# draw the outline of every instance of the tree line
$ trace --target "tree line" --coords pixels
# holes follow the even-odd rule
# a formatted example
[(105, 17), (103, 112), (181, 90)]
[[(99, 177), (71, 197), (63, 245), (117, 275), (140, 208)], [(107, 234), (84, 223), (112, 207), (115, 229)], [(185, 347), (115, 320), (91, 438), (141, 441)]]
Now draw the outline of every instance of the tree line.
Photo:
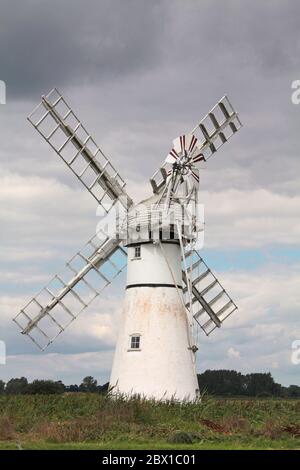
[(25, 377), (11, 379), (6, 383), (0, 380), (0, 394), (13, 395), (30, 394), (28, 395), (43, 394), (60, 394), (69, 392), (74, 393), (78, 392), (85, 393), (103, 393), (107, 392), (109, 384), (99, 385), (96, 379), (91, 376), (85, 377), (80, 385), (65, 385), (62, 381), (42, 380), (35, 380), (30, 383), (28, 381)]
[(291, 385), (288, 387), (283, 386), (275, 382), (271, 374), (272, 373), (257, 373), (243, 374), (234, 370), (207, 370), (203, 373), (198, 375), (198, 379), (200, 390), (206, 390), (208, 394), (211, 394), (219, 396), (238, 396), (261, 397), (266, 397), (270, 396), (290, 398), (300, 398), (300, 386), (295, 385)]
[[(232, 370), (207, 370), (203, 373), (198, 375), (199, 387), (201, 392), (205, 391), (209, 394), (217, 396), (222, 396), (269, 397), (300, 398), (300, 386), (292, 385), (285, 387), (275, 382), (271, 373), (252, 373), (244, 375), (239, 372)], [(80, 385), (64, 385), (62, 381), (42, 380), (35, 380), (29, 383), (26, 377), (17, 378), (13, 378), (6, 383), (0, 379), (0, 395), (6, 395), (29, 394), (29, 395), (40, 394), (85, 393), (107, 393), (109, 384), (99, 385), (96, 379), (91, 376), (87, 376), (82, 381)]]

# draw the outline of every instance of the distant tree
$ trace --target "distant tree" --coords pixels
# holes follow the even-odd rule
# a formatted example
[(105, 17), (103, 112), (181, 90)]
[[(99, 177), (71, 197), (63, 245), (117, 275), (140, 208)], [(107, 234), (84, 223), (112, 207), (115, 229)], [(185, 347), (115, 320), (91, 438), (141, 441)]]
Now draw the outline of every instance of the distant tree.
[(290, 385), (290, 386), (286, 388), (287, 396), (293, 398), (300, 398), (300, 386), (294, 385)]
[(272, 395), (275, 396), (284, 396), (284, 387), (281, 387), (283, 386), (279, 384), (274, 382), (273, 384), (272, 391)]
[[(208, 393), (220, 396), (255, 396), (260, 397), (277, 396), (291, 398), (300, 398), (300, 386), (292, 385), (288, 387), (284, 387), (274, 381), (271, 373), (253, 373), (244, 375), (239, 372), (232, 370), (207, 370), (203, 373), (198, 375), (199, 387), (201, 391), (207, 390)], [(86, 376), (78, 387), (77, 384), (66, 386), (60, 381), (42, 380), (36, 380), (29, 384), (25, 377), (11, 379), (7, 384), (0, 380), (0, 395), (4, 393), (11, 394), (58, 394), (66, 392), (76, 392), (105, 393), (108, 391), (109, 383), (98, 385), (97, 380), (90, 376)]]
[(27, 386), (27, 393), (32, 395), (37, 394), (47, 395), (50, 394), (59, 394), (64, 393), (65, 389), (65, 388), (64, 384), (60, 381), (54, 382), (56, 381), (46, 380), (35, 380)]
[(4, 383), (1, 379), (0, 382), (0, 395), (4, 394), (5, 388), (5, 381)]
[(233, 370), (207, 370), (203, 373), (198, 375), (199, 386), (200, 390), (206, 390), (210, 393), (223, 396), (232, 395), (242, 395), (244, 392), (244, 378), (241, 373)]
[(277, 384), (275, 384), (274, 380), (271, 373), (254, 373), (246, 375), (247, 383), (247, 394), (251, 396), (266, 396), (277, 395), (279, 391), (278, 390)]
[(14, 378), (12, 379), (6, 384), (5, 393), (10, 395), (25, 394), (27, 391), (28, 386), (28, 382), (26, 378), (24, 377), (20, 377), (22, 378)]
[[(232, 370), (207, 370), (203, 373), (198, 375), (199, 386), (200, 390), (206, 390), (210, 393), (221, 396), (262, 396), (283, 396), (284, 393), (288, 394), (280, 384), (275, 383), (271, 373), (255, 373), (244, 375), (239, 372)], [(298, 393), (294, 389), (294, 393)]]
[(107, 393), (109, 386), (109, 382), (108, 382), (103, 385), (98, 385), (97, 387), (97, 391), (100, 393)]
[(65, 386), (65, 391), (68, 392), (79, 392), (79, 386), (76, 384), (73, 385)]
[(85, 377), (79, 387), (79, 391), (82, 392), (88, 392), (92, 393), (97, 392), (97, 380), (95, 379), (91, 376), (86, 376), (88, 377)]

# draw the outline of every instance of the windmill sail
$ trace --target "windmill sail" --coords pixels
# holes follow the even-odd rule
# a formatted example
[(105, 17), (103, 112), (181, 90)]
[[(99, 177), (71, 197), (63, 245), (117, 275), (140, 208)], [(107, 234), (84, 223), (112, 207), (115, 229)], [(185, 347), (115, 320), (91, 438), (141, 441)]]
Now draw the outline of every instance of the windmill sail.
[[(225, 94), (221, 99), (190, 133), (198, 139), (198, 149), (204, 159), (207, 160), (242, 127), (242, 124), (237, 113), (232, 106), (227, 96)], [(154, 193), (160, 193), (164, 187), (166, 182), (168, 173), (167, 168), (168, 162), (165, 162), (163, 166), (154, 174), (150, 180)]]
[[(191, 249), (185, 256), (187, 271), (187, 276), (185, 271), (181, 272), (185, 286), (183, 290), (186, 308), (191, 311), (195, 320), (207, 335), (208, 335), (217, 328), (221, 327), (223, 321), (227, 318), (238, 308), (204, 261), (200, 256), (197, 251)], [(191, 308), (187, 285), (188, 279), (190, 283), (191, 291), (192, 306)]]
[(102, 233), (98, 233), (95, 237), (88, 242), (81, 251), (76, 254), (66, 265), (63, 273), (54, 277), (47, 286), (38, 293), (19, 313), (14, 319), (15, 323), (21, 328), (21, 333), (27, 336), (43, 351), (67, 327), (122, 271), (125, 267), (127, 262), (127, 253), (120, 245), (117, 239), (106, 236)]
[(42, 97), (42, 101), (32, 112), (28, 117), (29, 121), (62, 159), (102, 207), (107, 213), (118, 199), (126, 208), (133, 204), (125, 191), (125, 183), (119, 174), (100, 149), (57, 89), (53, 89), (48, 95)]

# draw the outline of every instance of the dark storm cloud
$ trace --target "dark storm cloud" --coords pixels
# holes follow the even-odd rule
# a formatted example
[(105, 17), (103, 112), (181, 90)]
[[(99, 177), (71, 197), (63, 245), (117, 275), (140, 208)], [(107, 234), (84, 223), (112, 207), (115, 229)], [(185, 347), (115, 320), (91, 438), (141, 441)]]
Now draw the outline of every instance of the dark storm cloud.
[(142, 68), (147, 68), (159, 59), (164, 20), (164, 7), (158, 2), (141, 2), (137, 0), (124, 1), (120, 0), (94, 0), (65, 2), (57, 0), (49, 1), (31, 0), (20, 2), (16, 0), (3, 0), (1, 4), (0, 27), (0, 52), (1, 76), (8, 84), (10, 98), (27, 95), (37, 90), (46, 89), (54, 85), (73, 84), (92, 83), (136, 73)]
[[(1, 78), (7, 81), (8, 101), (30, 99), (35, 103), (38, 96), (56, 86), (61, 89), (92, 132), (126, 177), (139, 180), (141, 172), (147, 180), (168, 152), (171, 140), (180, 133), (191, 129), (223, 93), (227, 93), (240, 113), (245, 126), (233, 143), (223, 148), (222, 153), (210, 161), (202, 184), (220, 189), (224, 186), (224, 178), (215, 179), (215, 173), (225, 167), (242, 168), (244, 179), (233, 178), (230, 182), (233, 187), (269, 187), (281, 191), (295, 193), (296, 187), (294, 180), (299, 170), (299, 146), (298, 137), (299, 107), (291, 104), (291, 82), (298, 77), (300, 50), (298, 27), (300, 9), (298, 1), (203, 1), (145, 1), (131, 0), (43, 1), (29, 0), (21, 2), (4, 0), (1, 7), (0, 26), (0, 50)], [(13, 153), (19, 140), (18, 147), (23, 148), (24, 133), (19, 132), (13, 149), (9, 144), (11, 137), (3, 138), (6, 152)], [(12, 155), (8, 163), (19, 169), (19, 159)], [(35, 165), (31, 164), (25, 169), (22, 162), (22, 172), (40, 166), (40, 159)], [(33, 158), (28, 144), (28, 162)], [(34, 134), (28, 131), (27, 144)], [(6, 127), (5, 121), (2, 125), (3, 133)]]
[[(297, 66), (300, 42), (298, 32), (299, 4), (296, 0), (285, 1), (267, 0), (261, 1), (239, 0), (229, 0), (222, 2), (216, 0), (210, 1), (186, 2), (189, 8), (182, 8), (182, 1), (175, 2), (176, 7), (172, 9), (173, 24), (176, 31), (176, 36), (182, 49), (177, 56), (181, 58), (180, 52), (186, 51), (185, 57), (190, 61), (191, 52), (195, 52), (194, 61), (208, 68), (217, 67), (226, 59), (228, 66), (236, 64), (247, 66), (251, 63), (257, 67), (262, 69), (268, 74), (275, 72), (281, 72), (284, 67)], [(169, 49), (176, 55), (178, 51), (177, 47)], [(227, 70), (219, 70), (221, 75)], [(209, 63), (202, 60), (208, 59)]]
[(8, 84), (10, 97), (23, 96), (57, 85), (99, 83), (109, 80), (121, 80), (128, 74), (134, 78), (140, 72), (163, 65), (166, 69), (180, 75), (197, 73), (200, 84), (204, 87), (210, 85), (208, 73), (222, 79), (230, 69), (231, 74), (244, 66), (248, 72), (254, 68), (268, 75), (282, 74), (283, 68), (296, 67), (299, 54), (298, 20), (299, 8), (297, 2), (269, 1), (184, 1), (92, 0), (71, 2), (55, 0), (51, 1), (29, 0), (21, 2), (14, 0), (3, 0), (1, 4), (0, 29), (0, 60), (2, 77)]

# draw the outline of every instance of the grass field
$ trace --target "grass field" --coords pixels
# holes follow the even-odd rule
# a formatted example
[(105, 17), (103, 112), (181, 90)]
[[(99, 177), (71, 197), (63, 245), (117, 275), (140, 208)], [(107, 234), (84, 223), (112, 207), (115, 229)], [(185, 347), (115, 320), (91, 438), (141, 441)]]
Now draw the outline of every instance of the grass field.
[(66, 395), (0, 396), (0, 449), (225, 449), (300, 449), (300, 400), (266, 399), (220, 399), (205, 396), (200, 404), (159, 403), (133, 399), (127, 402), (121, 399), (115, 400), (103, 395), (93, 394), (64, 394)]

